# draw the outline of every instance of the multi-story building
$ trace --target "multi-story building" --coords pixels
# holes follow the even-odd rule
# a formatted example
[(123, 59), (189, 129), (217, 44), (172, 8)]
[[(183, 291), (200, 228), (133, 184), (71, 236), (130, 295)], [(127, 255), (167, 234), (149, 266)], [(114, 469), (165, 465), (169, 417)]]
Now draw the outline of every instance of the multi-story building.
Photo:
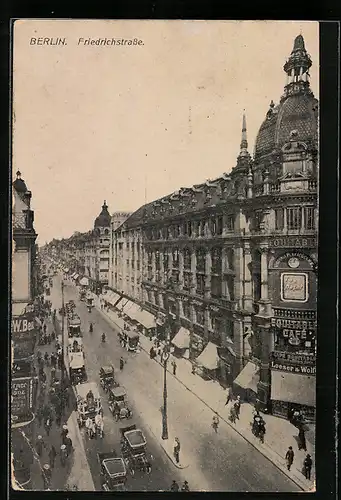
[(142, 232), (140, 228), (130, 229), (129, 216), (126, 221), (121, 224), (116, 230), (112, 231), (112, 245), (111, 276), (110, 287), (121, 294), (128, 296), (138, 303), (142, 302), (143, 298), (142, 291)]
[[(303, 407), (307, 415), (313, 416), (315, 403), (315, 358), (316, 314), (318, 135), (318, 105), (310, 87), (309, 72), (312, 62), (305, 48), (303, 38), (300, 34), (295, 40), (293, 49), (283, 68), (288, 78), (278, 105), (272, 101), (257, 136), (253, 159), (248, 151), (245, 115), (243, 120), (241, 145), (237, 163), (230, 173), (176, 192), (143, 206), (130, 216), (113, 234), (112, 288), (140, 301), (153, 313), (173, 318), (174, 332), (181, 332), (172, 339), (176, 346), (189, 347), (189, 357), (196, 361), (224, 383), (234, 382), (236, 388), (244, 389), (246, 396), (258, 397), (266, 408), (285, 417), (296, 406)], [(138, 282), (142, 271), (142, 289)]]
[(34, 419), (35, 399), (37, 380), (33, 361), (37, 330), (34, 301), (38, 290), (38, 279), (36, 267), (36, 246), (35, 241), (37, 237), (33, 224), (34, 214), (30, 207), (32, 196), (18, 170), (16, 179), (13, 183), (13, 206), (12, 235), (13, 241), (12, 264), (12, 311), (11, 334), (12, 347), (11, 366), (12, 370), (11, 385), (11, 447), (13, 455), (13, 465), (15, 478), (21, 486), (30, 480), (30, 469), (33, 459), (30, 449), (22, 434), (23, 430), (28, 440), (32, 435), (32, 424)]

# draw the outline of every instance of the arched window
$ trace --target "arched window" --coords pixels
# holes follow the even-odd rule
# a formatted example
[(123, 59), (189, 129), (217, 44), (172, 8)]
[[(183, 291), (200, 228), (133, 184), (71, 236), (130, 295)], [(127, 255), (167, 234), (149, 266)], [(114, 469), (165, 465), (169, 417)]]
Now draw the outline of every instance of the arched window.
[(173, 267), (178, 267), (179, 265), (179, 251), (176, 247), (175, 250), (174, 248), (172, 252), (173, 258)]

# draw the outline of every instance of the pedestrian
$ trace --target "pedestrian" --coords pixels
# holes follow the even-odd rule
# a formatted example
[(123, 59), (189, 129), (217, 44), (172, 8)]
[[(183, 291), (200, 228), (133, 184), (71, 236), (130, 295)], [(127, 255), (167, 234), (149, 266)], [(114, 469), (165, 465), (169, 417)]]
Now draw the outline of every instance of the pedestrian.
[(57, 455), (56, 449), (55, 448), (53, 444), (49, 452), (49, 455), (50, 467), (54, 469), (55, 459)]
[(60, 448), (60, 461), (62, 466), (64, 467), (66, 465), (67, 455), (68, 457), (66, 446), (65, 444), (62, 444)]
[(225, 406), (228, 405), (229, 402), (233, 400), (233, 395), (232, 388), (231, 386), (227, 388), (226, 393), (226, 399)]
[(175, 360), (172, 361), (173, 375), (176, 376), (177, 365), (175, 361)]
[(65, 444), (68, 456), (69, 455), (70, 455), (73, 449), (72, 442), (71, 438), (68, 436), (66, 436), (63, 444)]
[(212, 426), (215, 432), (216, 434), (218, 429), (219, 423), (219, 419), (218, 415), (214, 415), (212, 421)]
[(190, 491), (189, 486), (187, 481), (185, 480), (181, 488), (181, 491), (184, 492), (188, 492)]
[(178, 492), (179, 490), (179, 486), (178, 484), (174, 479), (171, 485), (170, 490), (170, 491), (174, 492)]
[(36, 449), (39, 456), (41, 456), (42, 455), (43, 449), (45, 446), (43, 439), (41, 435), (38, 435), (36, 445)]
[(236, 414), (236, 410), (234, 405), (230, 408), (230, 412), (229, 419), (232, 423), (235, 423), (237, 418)]
[(60, 427), (62, 418), (62, 413), (57, 408), (56, 411), (56, 424), (59, 428)]
[(44, 488), (45, 490), (49, 489), (51, 481), (52, 473), (51, 468), (49, 464), (44, 464), (43, 469), (42, 475), (43, 477)]
[(68, 432), (68, 428), (65, 424), (62, 426), (61, 437), (61, 438), (64, 443), (64, 440), (66, 437), (69, 431)]
[(69, 388), (68, 390), (67, 386), (64, 390), (63, 395), (64, 402), (66, 407), (69, 408), (70, 400)]
[(50, 381), (51, 385), (55, 382), (56, 378), (56, 368), (52, 366), (51, 371), (51, 377)]
[(298, 439), (298, 448), (299, 450), (303, 449), (305, 452), (307, 451), (306, 444), (305, 432), (303, 427), (301, 424), (299, 428)]
[(52, 417), (50, 416), (45, 420), (44, 425), (47, 436), (49, 436), (52, 424)]
[(287, 449), (286, 455), (285, 457), (288, 471), (290, 471), (290, 469), (293, 463), (294, 459), (294, 452), (291, 445), (290, 447), (289, 445), (288, 451)]
[(47, 366), (49, 363), (49, 353), (48, 355), (47, 350), (44, 355), (44, 360)]
[(305, 459), (303, 463), (303, 473), (306, 478), (306, 479), (310, 480), (311, 478), (312, 460), (310, 454), (307, 454)]
[(235, 403), (234, 404), (235, 411), (236, 417), (236, 419), (240, 420), (239, 419), (241, 403), (240, 396), (237, 396), (237, 399)]
[(196, 373), (196, 371), (194, 363), (192, 363), (192, 366), (191, 373), (194, 374)]
[(56, 368), (56, 356), (53, 352), (52, 354), (51, 352), (50, 361), (52, 368)]
[(124, 364), (124, 360), (122, 356), (120, 359), (120, 370), (123, 370)]
[(180, 445), (180, 442), (178, 438), (176, 437), (175, 437), (173, 450), (176, 463), (179, 463)]
[(254, 411), (256, 414), (260, 412), (261, 408), (261, 403), (259, 399), (257, 397), (254, 407)]

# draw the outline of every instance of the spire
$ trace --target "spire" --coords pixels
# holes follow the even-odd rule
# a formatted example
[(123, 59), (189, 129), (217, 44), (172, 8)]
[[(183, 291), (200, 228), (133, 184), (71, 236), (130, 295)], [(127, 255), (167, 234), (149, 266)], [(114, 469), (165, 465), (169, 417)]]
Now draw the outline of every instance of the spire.
[(309, 70), (312, 64), (311, 59), (305, 48), (305, 43), (302, 34), (300, 34), (295, 38), (292, 51), (283, 68), (287, 75), (287, 80), (285, 88), (285, 93), (284, 97), (299, 93), (311, 93), (309, 79)]
[(245, 109), (243, 113), (242, 128), (242, 138), (240, 146), (240, 152), (239, 157), (244, 156), (249, 156), (248, 149), (247, 135), (246, 120)]

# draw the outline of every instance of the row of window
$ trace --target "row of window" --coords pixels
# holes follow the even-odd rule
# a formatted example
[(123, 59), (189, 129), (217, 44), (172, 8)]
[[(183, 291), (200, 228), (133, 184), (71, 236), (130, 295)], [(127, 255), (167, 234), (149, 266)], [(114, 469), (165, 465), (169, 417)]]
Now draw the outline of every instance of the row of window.
[(275, 210), (275, 229), (278, 230), (288, 229), (289, 230), (298, 230), (302, 229), (309, 230), (315, 230), (315, 211), (314, 207), (303, 207), (295, 206), (282, 209), (284, 208), (279, 208)]
[[(178, 249), (174, 248), (170, 255), (168, 251), (161, 252), (157, 249), (154, 253), (155, 259), (155, 267), (157, 271), (161, 270), (161, 262), (163, 263), (163, 267), (165, 270), (170, 268), (170, 257), (171, 255), (172, 268), (179, 268), (180, 264), (180, 257), (182, 254), (183, 260), (183, 264), (184, 270), (192, 270), (192, 251), (186, 247), (182, 252)], [(215, 247), (210, 251), (211, 263), (211, 267), (210, 272), (216, 274), (222, 274), (222, 247)], [(199, 248), (195, 251), (196, 265), (196, 271), (205, 273), (206, 263), (207, 250), (203, 248)], [(225, 249), (229, 268), (233, 270), (233, 249)], [(149, 251), (147, 254), (147, 260), (148, 266), (152, 266), (153, 262), (153, 252)]]
[(203, 220), (197, 220), (176, 224), (169, 226), (157, 227), (146, 230), (146, 237), (150, 240), (160, 240), (175, 239), (179, 237), (206, 237), (222, 235), (224, 226), (229, 231), (234, 231), (234, 215), (227, 215), (224, 222), (224, 216), (218, 216)]

